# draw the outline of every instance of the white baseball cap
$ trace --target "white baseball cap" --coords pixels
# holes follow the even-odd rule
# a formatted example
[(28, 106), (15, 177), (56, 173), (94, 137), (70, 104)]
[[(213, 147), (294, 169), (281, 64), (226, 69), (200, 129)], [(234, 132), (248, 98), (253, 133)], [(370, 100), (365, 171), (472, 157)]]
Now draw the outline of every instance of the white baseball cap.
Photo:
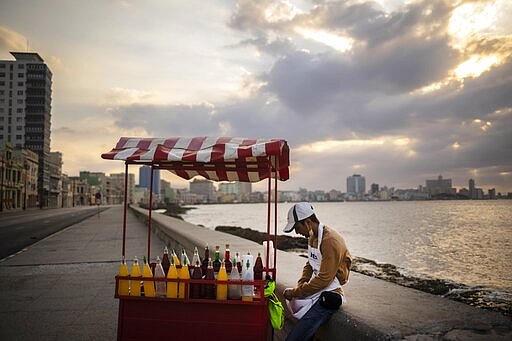
[(307, 218), (308, 218), (314, 214), (313, 208), (311, 204), (307, 202), (301, 202), (292, 206), (288, 212), (287, 221), (287, 225), (284, 227), (283, 232), (288, 233), (293, 230), (296, 223)]

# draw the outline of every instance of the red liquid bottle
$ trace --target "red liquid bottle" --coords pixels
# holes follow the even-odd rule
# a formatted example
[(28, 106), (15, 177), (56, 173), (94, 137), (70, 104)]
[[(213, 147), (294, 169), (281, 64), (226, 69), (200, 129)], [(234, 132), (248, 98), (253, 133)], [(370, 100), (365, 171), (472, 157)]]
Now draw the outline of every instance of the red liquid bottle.
[(165, 247), (163, 253), (163, 255), (161, 263), (162, 266), (165, 274), (165, 276), (167, 276), (170, 265), (170, 261), (167, 247)]
[(207, 271), (209, 259), (210, 259), (209, 250), (208, 245), (205, 246), (204, 257), (202, 261), (201, 268), (203, 275), (205, 275)]
[(224, 263), (226, 270), (227, 273), (230, 274), (232, 270), (232, 266), (233, 266), (230, 256), (230, 253), (229, 244), (226, 244)]
[[(201, 298), (201, 283), (191, 283), (190, 286), (190, 298), (196, 299)], [(191, 279), (196, 280), (201, 280), (202, 278), (202, 274), (201, 267), (198, 260), (196, 263), (193, 269)]]
[(254, 276), (254, 280), (263, 280), (263, 272), (264, 268), (260, 254), (259, 252), (258, 255), (256, 259), (255, 264), (253, 268)]
[(243, 273), (242, 272), (242, 267), (241, 260), (239, 256), (239, 254), (237, 251), (236, 256), (236, 266), (238, 270), (239, 274)]
[[(202, 296), (207, 299), (215, 299), (216, 294), (215, 285), (216, 284), (212, 284), (208, 283), (209, 284), (203, 284), (202, 287)], [(205, 280), (215, 280), (214, 270), (213, 267), (211, 259), (210, 258), (205, 276)]]

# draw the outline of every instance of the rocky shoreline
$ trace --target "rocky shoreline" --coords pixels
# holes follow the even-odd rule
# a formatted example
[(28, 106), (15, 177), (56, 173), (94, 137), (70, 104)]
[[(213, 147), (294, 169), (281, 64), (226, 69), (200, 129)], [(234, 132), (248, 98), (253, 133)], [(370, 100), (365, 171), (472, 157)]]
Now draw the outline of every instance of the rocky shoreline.
[[(418, 277), (405, 274), (405, 271), (391, 264), (380, 263), (361, 257), (354, 257), (352, 265), (352, 271), (398, 284), (407, 287), (412, 288), (432, 294), (441, 296), (468, 304), (480, 308), (499, 312), (507, 316), (512, 316), (512, 298), (506, 299), (487, 289), (478, 287), (472, 288), (461, 284), (439, 279), (430, 278), (426, 276)], [(267, 234), (250, 229), (232, 226), (217, 226), (215, 230), (221, 232), (227, 233), (262, 244), (262, 242), (267, 240)], [(302, 237), (297, 237), (278, 235), (276, 248), (283, 251), (304, 253), (307, 248), (307, 240)], [(273, 241), (273, 234), (271, 238)]]

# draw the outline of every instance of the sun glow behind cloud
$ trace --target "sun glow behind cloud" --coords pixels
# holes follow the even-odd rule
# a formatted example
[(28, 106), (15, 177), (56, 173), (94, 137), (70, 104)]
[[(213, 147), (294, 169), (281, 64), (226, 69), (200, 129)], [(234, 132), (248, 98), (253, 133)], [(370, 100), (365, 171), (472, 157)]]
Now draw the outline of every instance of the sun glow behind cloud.
[(470, 77), (475, 78), (479, 76), (483, 73), (489, 70), (494, 66), (499, 64), (500, 60), (498, 56), (494, 55), (486, 56), (482, 56), (474, 55), (469, 59), (461, 64), (456, 68), (454, 72), (456, 77), (460, 79)]
[(464, 87), (464, 78), (476, 78), (495, 67), (503, 63), (507, 56), (502, 52), (497, 52), (490, 54), (477, 52), (475, 42), (498, 37), (497, 24), (499, 18), (500, 12), (506, 5), (504, 1), (499, 0), (486, 3), (481, 3), (475, 2), (462, 4), (454, 9), (450, 18), (448, 28), (448, 32), (451, 37), (451, 43), (452, 47), (458, 50), (466, 58), (447, 74), (445, 79), (436, 82), (425, 86), (410, 93), (413, 94), (425, 94), (437, 91), (443, 89), (451, 84), (458, 83), (460, 87)]
[(463, 50), (469, 41), (477, 37), (492, 34), (496, 29), (496, 25), (498, 17), (498, 0), (490, 3), (480, 3), (476, 2), (472, 3), (466, 3), (459, 6), (454, 10), (450, 19), (448, 29), (453, 39), (452, 43), (454, 47)]
[(354, 43), (352, 39), (347, 37), (336, 35), (336, 34), (321, 30), (317, 30), (306, 28), (297, 28), (294, 30), (305, 38), (316, 41), (332, 48), (340, 52), (346, 52), (352, 49)]

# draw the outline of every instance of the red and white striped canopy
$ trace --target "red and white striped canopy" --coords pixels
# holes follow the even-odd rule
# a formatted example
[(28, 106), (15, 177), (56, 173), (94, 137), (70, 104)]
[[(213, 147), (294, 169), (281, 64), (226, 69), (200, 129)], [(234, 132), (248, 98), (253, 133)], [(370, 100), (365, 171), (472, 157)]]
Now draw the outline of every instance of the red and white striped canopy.
[(103, 159), (118, 160), (123, 160), (131, 164), (150, 164), (159, 169), (166, 169), (187, 180), (199, 175), (214, 181), (231, 181), (256, 182), (274, 176), (276, 171), (279, 180), (286, 181), (289, 177), (289, 148), (286, 141), (281, 139), (262, 139), (219, 137), (195, 137), (145, 138), (121, 137), (114, 149), (101, 155)]

